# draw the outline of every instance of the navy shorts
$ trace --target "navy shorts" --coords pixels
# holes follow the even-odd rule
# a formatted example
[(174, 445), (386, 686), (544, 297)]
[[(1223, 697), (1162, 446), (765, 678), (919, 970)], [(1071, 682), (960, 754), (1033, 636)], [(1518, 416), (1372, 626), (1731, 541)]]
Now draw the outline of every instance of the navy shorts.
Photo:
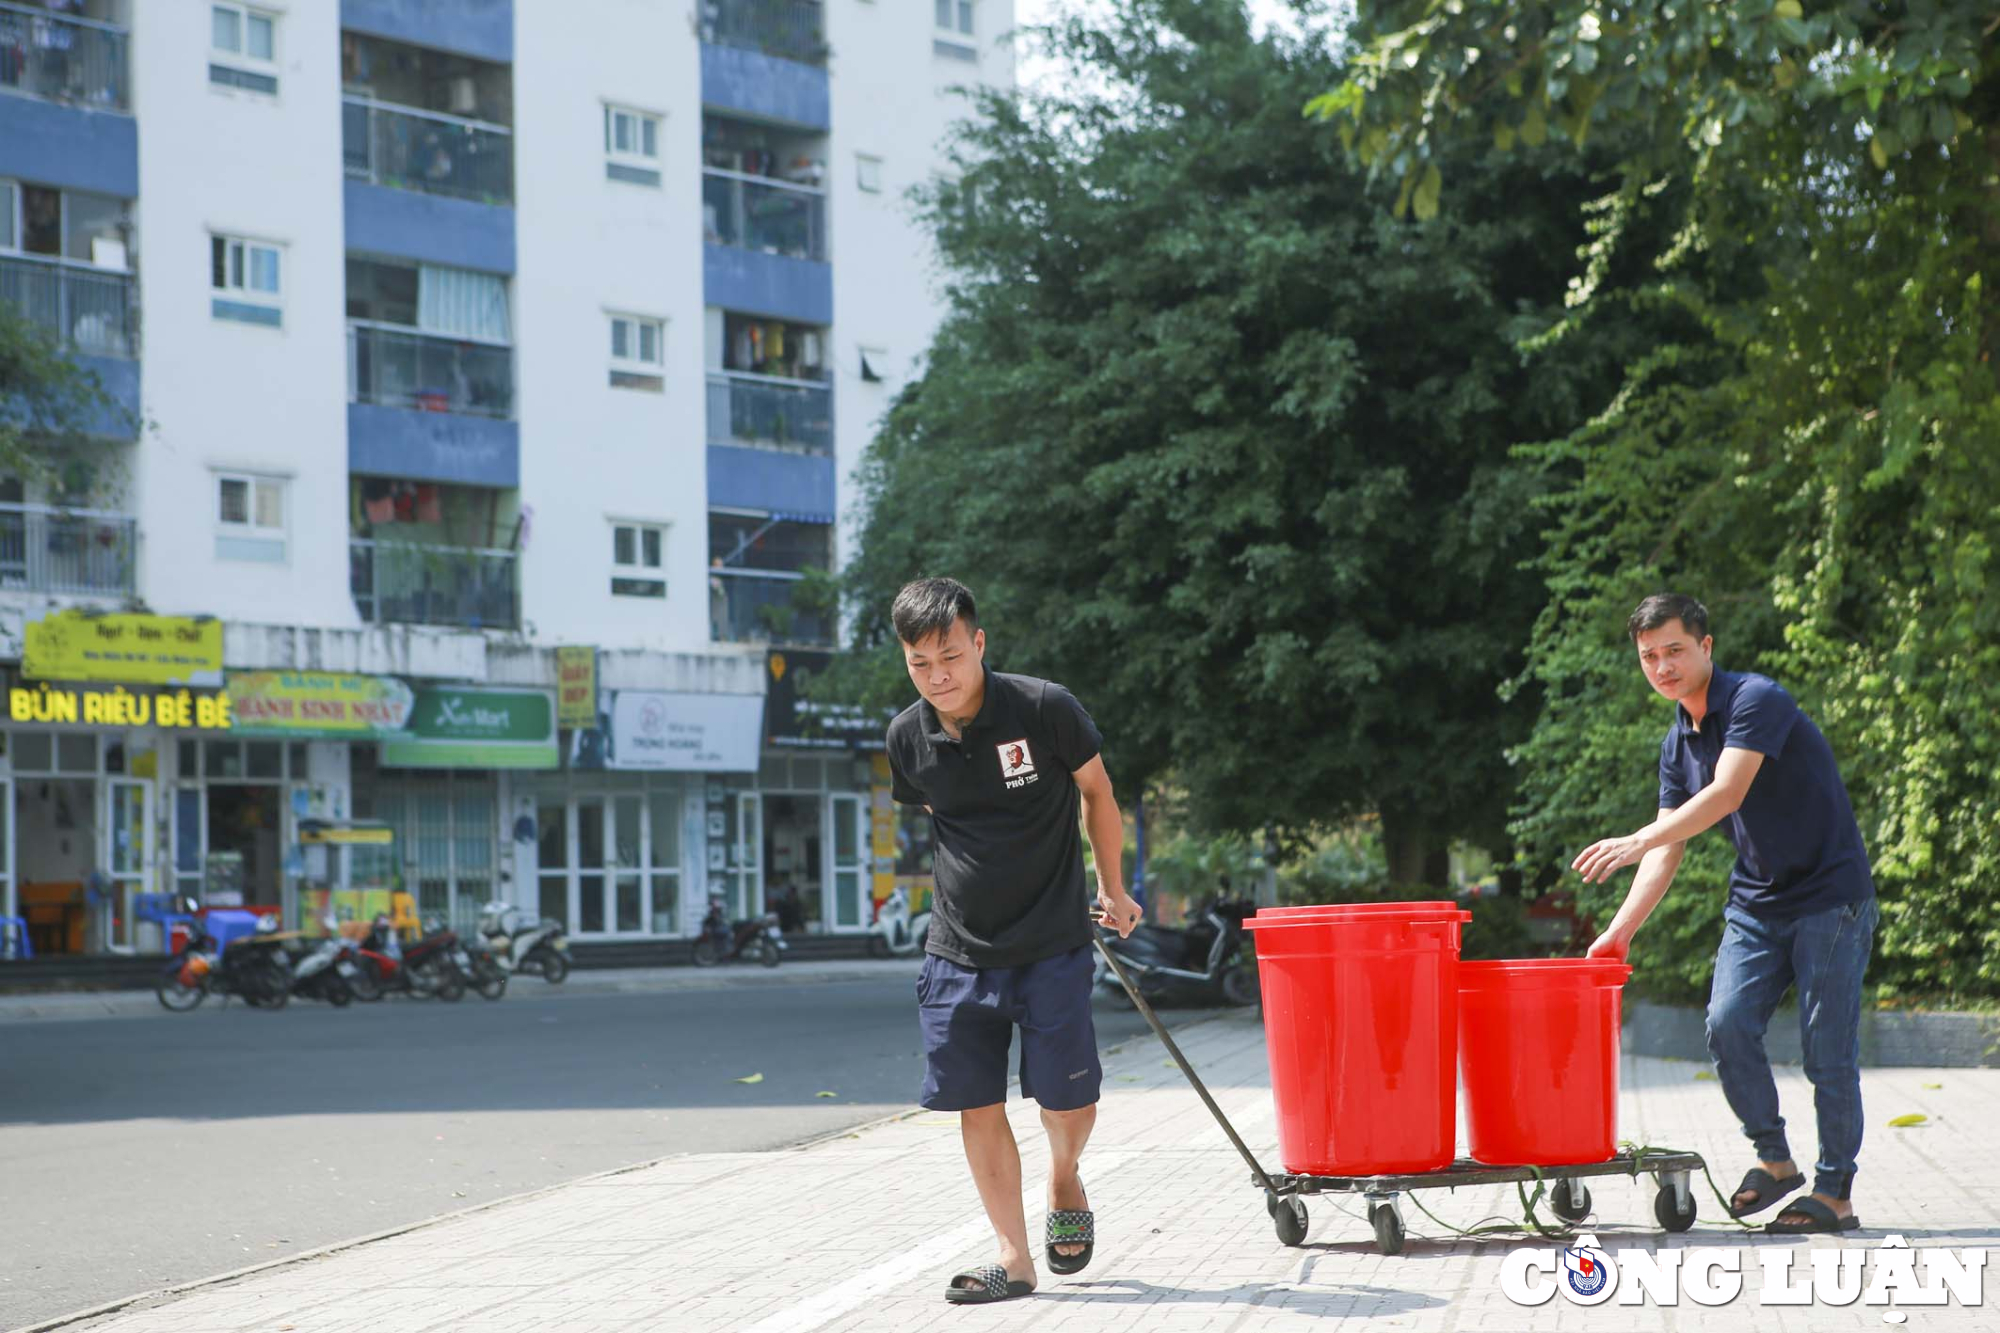
[(1094, 970), (1089, 945), (1020, 967), (976, 969), (927, 953), (916, 985), (927, 1066), (920, 1102), (928, 1110), (961, 1111), (1005, 1102), (1007, 1091), (1007, 1057), (1014, 1027), (1021, 1028), (1021, 1093), (1053, 1111), (1077, 1110), (1098, 1101), (1102, 1076), (1090, 1006)]

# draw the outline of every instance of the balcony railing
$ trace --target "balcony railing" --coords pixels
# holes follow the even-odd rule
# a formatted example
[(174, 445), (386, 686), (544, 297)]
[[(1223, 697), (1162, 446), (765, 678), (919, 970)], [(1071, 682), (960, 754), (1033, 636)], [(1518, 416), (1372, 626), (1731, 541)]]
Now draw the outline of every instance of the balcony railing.
[(709, 375), (707, 382), (708, 442), (815, 455), (830, 455), (834, 452), (831, 390), (826, 386), (733, 372)]
[(129, 595), (134, 591), (136, 524), (132, 517), (111, 512), (22, 504), (0, 504), (0, 589), (33, 593)]
[(414, 331), (371, 322), (351, 321), (349, 327), (349, 385), (351, 401), (393, 407), (509, 419), (513, 413), (512, 347)]
[(704, 224), (708, 243), (817, 261), (827, 259), (824, 190), (716, 168), (705, 168), (703, 175)]
[(128, 35), (124, 28), (92, 20), (54, 14), (40, 8), (0, 3), (0, 91), (103, 110), (125, 111), (129, 108)]
[(495, 204), (513, 204), (512, 133), (507, 127), (350, 96), (343, 98), (343, 152), (346, 175), (375, 184)]
[(820, 0), (702, 0), (702, 40), (712, 44), (736, 47), (815, 65), (825, 65), (829, 49), (824, 39), (823, 6)]
[(0, 256), (0, 300), (16, 309), (23, 317), (69, 347), (88, 354), (130, 359), (135, 353), (134, 286), (132, 276), (38, 255)]
[(819, 611), (792, 605), (801, 576), (714, 569), (710, 570), (711, 630), (715, 642), (776, 643), (825, 646), (833, 643), (831, 619)]
[(492, 549), (450, 547), (350, 539), (350, 588), (357, 609), (365, 623), (397, 623), (487, 629), (513, 629), (518, 626), (517, 557), (514, 552)]

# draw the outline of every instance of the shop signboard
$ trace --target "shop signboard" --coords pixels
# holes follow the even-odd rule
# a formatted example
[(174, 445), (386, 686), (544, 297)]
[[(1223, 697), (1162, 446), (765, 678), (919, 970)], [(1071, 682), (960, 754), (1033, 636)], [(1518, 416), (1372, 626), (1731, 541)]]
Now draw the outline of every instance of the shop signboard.
[(7, 721), (46, 726), (119, 727), (227, 731), (233, 728), (233, 715), (228, 694), (214, 690), (132, 688), (124, 685), (41, 681), (34, 684), (18, 683), (7, 690)]
[(753, 772), (758, 768), (759, 730), (763, 704), (761, 696), (641, 691), (618, 691), (613, 695), (609, 731), (596, 766), (617, 769), (699, 772)]
[(230, 672), (227, 687), (237, 731), (249, 735), (356, 740), (393, 739), (404, 734), (415, 702), (410, 685), (398, 678), (340, 673), (288, 671)]
[(803, 697), (803, 680), (826, 668), (832, 660), (830, 652), (772, 651), (767, 655), (768, 690), (764, 712), (764, 742), (778, 748), (805, 748), (850, 751), (884, 751), (887, 725), (894, 715), (892, 710), (870, 710), (854, 705), (828, 703)]
[(555, 698), (551, 691), (476, 687), (417, 686), (403, 735), (383, 743), (380, 763), (385, 767), (496, 769), (545, 769), (558, 767)]
[(223, 622), (211, 617), (176, 617), (137, 613), (91, 614), (75, 608), (51, 612), (25, 625), (21, 672), (29, 678), (160, 685), (220, 686), (222, 682)]
[(561, 646), (556, 649), (556, 662), (558, 678), (558, 726), (568, 729), (582, 729), (596, 726), (598, 719), (597, 651), (594, 647)]

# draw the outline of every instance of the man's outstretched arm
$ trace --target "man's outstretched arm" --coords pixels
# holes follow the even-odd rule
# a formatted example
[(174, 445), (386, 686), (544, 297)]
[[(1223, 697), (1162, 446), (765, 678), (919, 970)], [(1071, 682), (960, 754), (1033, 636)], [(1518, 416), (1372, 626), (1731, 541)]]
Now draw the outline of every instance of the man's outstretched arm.
[(1123, 822), (1101, 755), (1093, 757), (1072, 775), (1081, 794), (1084, 823), (1098, 880), (1098, 901), (1106, 915), (1105, 924), (1117, 929), (1121, 938), (1129, 936), (1142, 916), (1140, 907), (1124, 890), (1122, 878)]

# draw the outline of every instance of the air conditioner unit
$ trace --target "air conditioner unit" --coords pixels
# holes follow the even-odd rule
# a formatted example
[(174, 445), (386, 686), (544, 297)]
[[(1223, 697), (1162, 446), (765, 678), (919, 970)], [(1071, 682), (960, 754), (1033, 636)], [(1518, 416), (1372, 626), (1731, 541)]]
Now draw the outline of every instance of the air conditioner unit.
[(469, 76), (459, 76), (449, 81), (449, 105), (453, 114), (470, 115), (477, 107), (477, 93), (474, 79)]

